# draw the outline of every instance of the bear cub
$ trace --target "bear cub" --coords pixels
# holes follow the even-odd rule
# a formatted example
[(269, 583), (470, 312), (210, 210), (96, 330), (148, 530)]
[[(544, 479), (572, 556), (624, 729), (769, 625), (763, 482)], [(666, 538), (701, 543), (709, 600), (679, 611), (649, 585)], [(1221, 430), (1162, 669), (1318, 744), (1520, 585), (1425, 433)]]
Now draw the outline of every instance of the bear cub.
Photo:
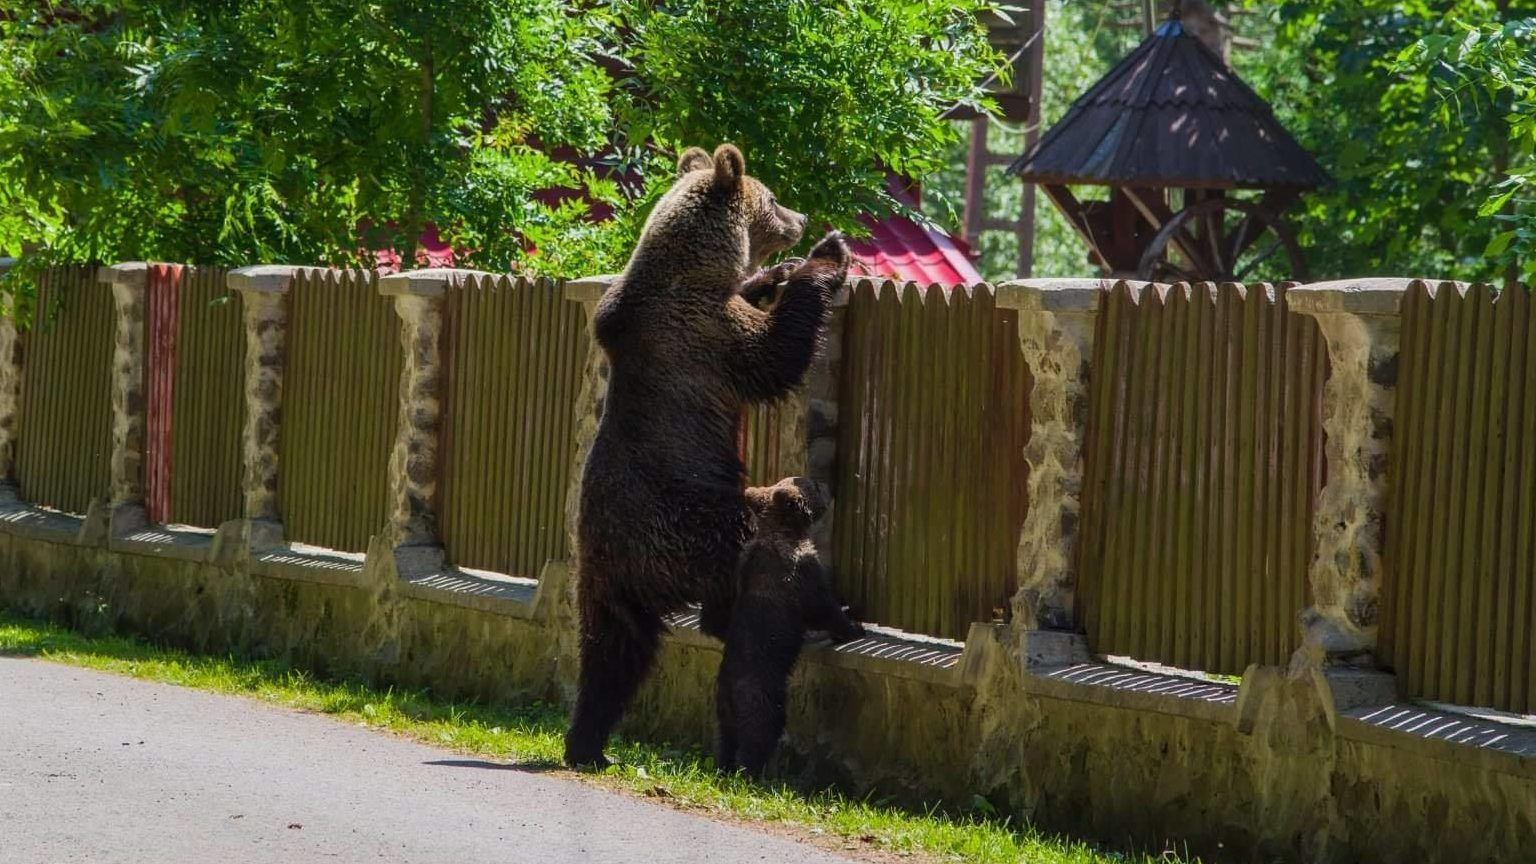
[(828, 630), (834, 642), (844, 642), (864, 636), (863, 626), (849, 619), (834, 595), (810, 538), (811, 527), (824, 515), (827, 500), (815, 482), (805, 478), (788, 478), (773, 486), (747, 489), (746, 497), (755, 519), (755, 534), (743, 550), (736, 573), (737, 593), (717, 680), (718, 766), (723, 771), (743, 770), (750, 776), (760, 775), (785, 727), (787, 683), (809, 630)]

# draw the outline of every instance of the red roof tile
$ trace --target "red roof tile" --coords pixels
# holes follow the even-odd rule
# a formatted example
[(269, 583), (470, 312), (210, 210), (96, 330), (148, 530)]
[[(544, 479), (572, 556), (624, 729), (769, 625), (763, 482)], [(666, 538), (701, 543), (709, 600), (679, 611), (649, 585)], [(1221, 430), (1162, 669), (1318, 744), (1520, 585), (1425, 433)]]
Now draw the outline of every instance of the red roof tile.
[[(953, 237), (932, 223), (921, 223), (900, 215), (893, 215), (879, 221), (865, 215), (860, 220), (870, 231), (869, 237), (850, 240), (849, 246), (854, 258), (853, 270), (861, 274), (898, 281), (911, 281), (923, 285), (937, 284), (942, 286), (969, 285), (984, 281), (972, 262), (970, 249), (963, 240)], [(889, 188), (893, 195), (910, 207), (915, 203), (892, 179)]]
[[(902, 282), (911, 281), (925, 286), (935, 284), (947, 287), (980, 283), (983, 278), (973, 265), (969, 247), (937, 226), (918, 222), (899, 214), (879, 220), (866, 216), (859, 219), (870, 231), (869, 237), (850, 239), (849, 244), (854, 260), (851, 270), (857, 274)], [(428, 225), (423, 233), (418, 253), (418, 267), (455, 267), (455, 251), (442, 239), (434, 226)], [(399, 254), (386, 250), (375, 253), (376, 266), (381, 270), (392, 272), (400, 268)], [(916, 203), (893, 179), (890, 191), (910, 207)], [(594, 219), (608, 218), (612, 211), (593, 212)]]

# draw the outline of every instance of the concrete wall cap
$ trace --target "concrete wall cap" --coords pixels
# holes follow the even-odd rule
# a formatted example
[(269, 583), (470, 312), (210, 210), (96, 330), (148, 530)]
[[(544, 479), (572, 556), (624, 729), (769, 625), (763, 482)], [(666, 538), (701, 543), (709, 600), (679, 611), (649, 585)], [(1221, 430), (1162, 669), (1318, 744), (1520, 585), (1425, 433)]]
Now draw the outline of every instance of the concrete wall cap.
[(227, 274), (227, 286), (233, 290), (257, 293), (286, 293), (295, 275), (305, 268), (289, 265), (258, 265), (234, 269)]
[[(1092, 314), (1097, 312), (1105, 294), (1120, 283), (1116, 280), (1089, 278), (1070, 278), (1066, 279), (1044, 279), (1010, 280), (996, 285), (996, 307), (1020, 310)], [(1130, 283), (1139, 287), (1142, 283)]]
[(573, 302), (595, 302), (620, 278), (618, 274), (608, 274), (581, 278), (567, 281), (564, 286), (564, 299)]
[(97, 281), (115, 286), (142, 287), (147, 284), (148, 262), (126, 262), (113, 265), (105, 265), (100, 267), (97, 272)]
[(1465, 291), (1465, 284), (1458, 283), (1402, 278), (1367, 278), (1340, 280), (1306, 284), (1293, 287), (1285, 294), (1289, 310), (1306, 314), (1340, 314), (1390, 316), (1399, 314), (1404, 297), (1415, 285), (1423, 284), (1433, 295), (1441, 285), (1451, 285), (1454, 290)]
[(440, 296), (451, 286), (461, 284), (465, 281), (486, 278), (496, 278), (496, 274), (477, 270), (453, 268), (425, 268), (396, 273), (380, 277), (378, 284), (379, 293), (386, 296), (412, 295), (421, 296)]

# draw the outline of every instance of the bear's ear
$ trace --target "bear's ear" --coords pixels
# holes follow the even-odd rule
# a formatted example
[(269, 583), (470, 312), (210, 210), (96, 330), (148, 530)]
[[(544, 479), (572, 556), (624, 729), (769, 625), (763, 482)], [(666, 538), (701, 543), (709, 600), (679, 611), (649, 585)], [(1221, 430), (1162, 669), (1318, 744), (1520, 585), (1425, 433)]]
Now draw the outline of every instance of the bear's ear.
[(723, 188), (733, 189), (739, 185), (746, 172), (744, 158), (740, 150), (732, 144), (722, 144), (715, 150), (713, 158), (716, 185)]
[(755, 516), (760, 518), (767, 513), (773, 501), (773, 487), (750, 487), (745, 490), (746, 501)]
[(708, 152), (702, 148), (696, 147), (691, 147), (684, 150), (679, 158), (677, 168), (679, 177), (693, 171), (702, 170), (713, 167), (713, 162)]

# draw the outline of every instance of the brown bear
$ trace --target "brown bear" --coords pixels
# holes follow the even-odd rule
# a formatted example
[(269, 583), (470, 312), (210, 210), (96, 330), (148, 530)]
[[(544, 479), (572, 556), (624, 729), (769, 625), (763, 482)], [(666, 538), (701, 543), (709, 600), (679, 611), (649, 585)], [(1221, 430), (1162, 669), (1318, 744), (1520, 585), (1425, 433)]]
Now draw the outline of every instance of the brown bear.
[(787, 684), (808, 630), (827, 630), (835, 643), (863, 637), (863, 627), (849, 619), (833, 593), (810, 538), (811, 527), (825, 514), (826, 497), (812, 480), (791, 477), (771, 487), (748, 489), (746, 497), (755, 514), (756, 531), (742, 554), (736, 575), (737, 595), (717, 679), (718, 767), (727, 772), (740, 769), (753, 778), (760, 775), (784, 730)]
[[(701, 601), (701, 629), (720, 639), (730, 623), (733, 572), (750, 530), (743, 466), (736, 445), (737, 424), (744, 405), (780, 399), (800, 384), (823, 338), (832, 294), (846, 278), (849, 250), (837, 234), (829, 235), (794, 269), (758, 271), (768, 257), (797, 244), (808, 219), (780, 205), (764, 185), (746, 174), (741, 152), (724, 144), (712, 155), (694, 147), (681, 154), (676, 183), (653, 208), (625, 270), (599, 301), (592, 330), (607, 359), (611, 376), (597, 432), (583, 470), (577, 529), (577, 586), (581, 630), (579, 692), (565, 744), (565, 761), (572, 766), (603, 766), (606, 740), (654, 662), (665, 615)], [(757, 290), (764, 280), (784, 282), (772, 312), (756, 310), (740, 293)]]

